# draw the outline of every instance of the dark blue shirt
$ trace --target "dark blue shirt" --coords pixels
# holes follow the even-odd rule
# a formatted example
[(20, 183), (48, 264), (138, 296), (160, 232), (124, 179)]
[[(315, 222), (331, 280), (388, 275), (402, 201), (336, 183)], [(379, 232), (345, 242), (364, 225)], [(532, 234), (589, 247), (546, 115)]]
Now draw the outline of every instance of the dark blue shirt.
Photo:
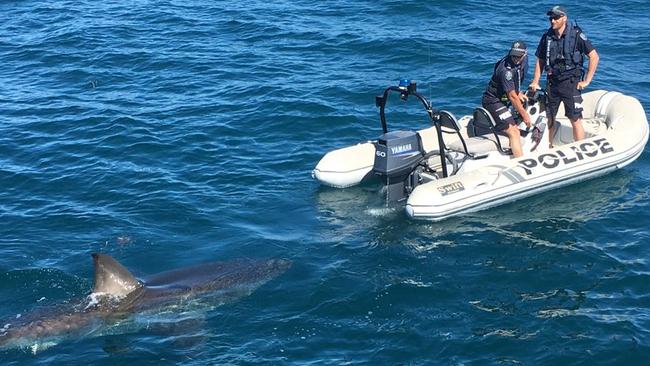
[[(586, 55), (595, 49), (583, 31), (567, 22), (563, 32), (558, 38), (552, 28), (548, 29), (541, 38), (535, 54), (537, 58), (541, 61), (543, 67), (547, 73), (562, 73), (565, 69), (569, 71), (582, 69), (582, 55)], [(569, 32), (574, 32), (575, 45), (570, 45), (570, 39)], [(562, 60), (565, 64), (564, 69), (557, 63)], [(550, 43), (551, 49), (547, 49)]]
[(517, 93), (519, 93), (522, 84), (526, 76), (528, 68), (528, 58), (526, 55), (523, 61), (518, 65), (513, 62), (511, 56), (506, 56), (495, 64), (493, 75), (483, 95), (483, 100), (489, 103), (503, 100), (501, 99), (507, 98), (507, 94), (513, 90)]

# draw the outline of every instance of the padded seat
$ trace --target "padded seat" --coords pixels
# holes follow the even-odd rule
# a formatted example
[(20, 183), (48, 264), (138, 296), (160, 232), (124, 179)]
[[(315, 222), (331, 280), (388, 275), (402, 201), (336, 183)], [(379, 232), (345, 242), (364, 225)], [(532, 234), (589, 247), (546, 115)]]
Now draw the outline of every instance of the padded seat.
[[(509, 138), (498, 134), (496, 138), (494, 134), (487, 134), (485, 135), (477, 136), (465, 139), (466, 146), (469, 153), (475, 155), (484, 155), (493, 151), (500, 151), (496, 139), (498, 137), (501, 148), (509, 148)], [(456, 141), (449, 144), (447, 147), (453, 150), (460, 151), (464, 151), (464, 149), (461, 141)]]
[[(464, 151), (475, 156), (483, 156), (493, 151), (498, 151), (503, 154), (511, 154), (509, 138), (497, 132), (495, 128), (495, 124), (493, 118), (486, 109), (480, 107), (475, 109), (472, 120), (467, 124), (467, 132), (470, 137), (460, 141), (456, 141), (448, 144), (447, 147), (453, 150), (460, 151)], [(456, 123), (459, 128), (460, 126)]]

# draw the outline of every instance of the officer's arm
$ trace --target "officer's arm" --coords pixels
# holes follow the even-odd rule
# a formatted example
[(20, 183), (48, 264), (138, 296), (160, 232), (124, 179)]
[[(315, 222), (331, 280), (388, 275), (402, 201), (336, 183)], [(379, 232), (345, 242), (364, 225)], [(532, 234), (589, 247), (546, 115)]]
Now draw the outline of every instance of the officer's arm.
[(535, 67), (534, 71), (533, 78), (529, 86), (529, 88), (536, 90), (539, 89), (539, 83), (541, 76), (541, 68), (542, 70), (541, 64), (542, 60), (538, 57), (535, 63)]
[(592, 80), (599, 62), (599, 56), (596, 50), (594, 48), (592, 51), (587, 54), (589, 61), (588, 70), (584, 81), (580, 83), (583, 88), (588, 86)]
[(521, 101), (518, 96), (517, 92), (514, 89), (507, 92), (507, 94), (508, 98), (519, 114), (524, 122), (526, 123), (526, 125), (530, 127), (531, 124), (530, 117), (524, 107)]

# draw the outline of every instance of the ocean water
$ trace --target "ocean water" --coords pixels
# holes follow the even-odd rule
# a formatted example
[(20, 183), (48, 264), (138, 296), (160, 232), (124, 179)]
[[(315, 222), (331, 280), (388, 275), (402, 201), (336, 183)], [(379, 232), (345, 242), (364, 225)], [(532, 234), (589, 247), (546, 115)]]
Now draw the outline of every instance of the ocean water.
[[(432, 104), (463, 116), (477, 106), (494, 64), (516, 38), (525, 40), (532, 52), (548, 24), (545, 14), (552, 2), (520, 2), (514, 6), (476, 1), (165, 1), (75, 1), (5, 1), (0, 4), (0, 301), (0, 327), (35, 308), (87, 295), (92, 286), (92, 252), (108, 252), (139, 276), (216, 260), (277, 257), (292, 260), (292, 268), (246, 297), (208, 311), (192, 326), (157, 332), (143, 330), (97, 338), (78, 338), (35, 354), (20, 350), (0, 351), (1, 365), (343, 365), (640, 365), (650, 360), (650, 187), (650, 157), (647, 150), (631, 165), (610, 175), (515, 203), (438, 223), (408, 220), (404, 211), (385, 208), (378, 192), (368, 186), (341, 190), (320, 187), (309, 175), (324, 152), (378, 136), (381, 130), (373, 97), (401, 77), (413, 78)], [(634, 96), (650, 111), (650, 30), (648, 1), (596, 1), (564, 3), (599, 51), (602, 60), (590, 89), (616, 90)], [(424, 117), (401, 122), (407, 128), (421, 128), (428, 123)], [(404, 111), (420, 117), (419, 108)]]

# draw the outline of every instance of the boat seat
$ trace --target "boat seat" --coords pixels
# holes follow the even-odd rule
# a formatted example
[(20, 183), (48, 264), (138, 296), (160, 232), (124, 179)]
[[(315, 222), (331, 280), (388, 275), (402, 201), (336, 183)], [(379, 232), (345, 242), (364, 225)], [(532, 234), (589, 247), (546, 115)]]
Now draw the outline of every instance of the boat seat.
[[(475, 156), (483, 156), (492, 151), (500, 151), (504, 148), (509, 150), (509, 139), (505, 136), (493, 133), (490, 127), (485, 128), (488, 133), (483, 135), (464, 138), (460, 132), (461, 126), (453, 114), (442, 109), (439, 113), (439, 122), (441, 126), (452, 130), (458, 134), (460, 139), (445, 145), (452, 150), (465, 152), (467, 154)], [(489, 120), (483, 123), (491, 123)], [(487, 116), (491, 117), (488, 112)]]
[[(465, 141), (467, 148), (467, 153), (474, 155), (485, 155), (493, 151), (500, 151), (499, 146), (506, 151), (510, 150), (509, 140), (506, 136), (498, 135), (497, 134), (498, 142), (493, 135), (483, 135), (467, 138)], [(448, 145), (449, 149), (463, 151), (463, 147), (461, 141), (456, 141)]]
[[(470, 137), (465, 140), (466, 147), (465, 151), (474, 155), (484, 155), (493, 151), (498, 151), (504, 154), (511, 154), (509, 142), (509, 138), (496, 130), (496, 125), (490, 113), (485, 108), (479, 107), (474, 110), (473, 118), (468, 124), (467, 129), (467, 133)], [(453, 143), (448, 146), (454, 150), (462, 148), (459, 143)]]
[[(470, 154), (465, 141), (461, 133), (461, 126), (455, 116), (450, 112), (444, 110), (440, 110), (438, 114), (438, 118), (437, 123), (443, 128), (449, 129), (457, 134), (459, 139), (449, 144), (445, 143), (446, 148), (457, 151), (461, 151), (467, 153), (465, 154)], [(447, 132), (443, 129), (442, 129), (443, 133)]]

